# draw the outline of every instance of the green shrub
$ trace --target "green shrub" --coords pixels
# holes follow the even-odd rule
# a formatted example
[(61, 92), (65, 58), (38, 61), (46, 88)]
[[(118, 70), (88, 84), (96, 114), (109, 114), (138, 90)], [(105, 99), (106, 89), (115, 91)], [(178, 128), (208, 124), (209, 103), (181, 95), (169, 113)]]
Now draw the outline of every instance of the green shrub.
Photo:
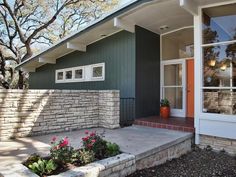
[(57, 169), (57, 165), (52, 159), (48, 160), (39, 159), (37, 162), (34, 162), (28, 166), (33, 172), (41, 176), (46, 175), (50, 175), (51, 173)]
[(120, 147), (115, 143), (107, 142), (106, 146), (107, 146), (106, 156), (109, 157), (110, 157), (120, 154)]
[(82, 150), (79, 150), (79, 159), (81, 164), (87, 164), (93, 162), (95, 159), (95, 155), (93, 151), (84, 149), (80, 149)]
[(39, 155), (34, 153), (35, 154), (31, 154), (27, 159), (27, 160), (23, 162), (24, 165), (28, 167), (29, 165), (35, 162), (38, 162), (38, 160), (42, 159)]
[(162, 99), (161, 98), (160, 105), (162, 107), (170, 107), (170, 103), (168, 99), (166, 98)]
[(108, 141), (103, 140), (102, 137), (97, 134), (95, 133), (97, 132), (88, 133), (90, 132), (86, 131), (85, 134), (87, 134), (87, 136), (83, 138), (82, 137), (83, 143), (83, 148), (87, 150), (90, 150), (94, 152), (96, 160), (97, 159), (99, 159), (99, 160), (104, 158), (106, 154), (107, 144), (106, 146), (107, 142)]

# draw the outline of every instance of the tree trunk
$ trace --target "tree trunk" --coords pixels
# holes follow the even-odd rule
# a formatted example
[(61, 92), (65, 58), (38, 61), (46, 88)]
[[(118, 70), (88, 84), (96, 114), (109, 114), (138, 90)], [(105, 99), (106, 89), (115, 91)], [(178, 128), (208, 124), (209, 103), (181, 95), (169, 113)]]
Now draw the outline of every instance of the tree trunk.
[(1, 65), (0, 68), (1, 73), (5, 79), (5, 58), (2, 53), (1, 51), (0, 53), (1, 62), (0, 65)]
[(19, 76), (18, 83), (18, 87), (19, 89), (23, 89), (24, 87), (24, 76), (22, 71), (20, 69), (18, 72)]

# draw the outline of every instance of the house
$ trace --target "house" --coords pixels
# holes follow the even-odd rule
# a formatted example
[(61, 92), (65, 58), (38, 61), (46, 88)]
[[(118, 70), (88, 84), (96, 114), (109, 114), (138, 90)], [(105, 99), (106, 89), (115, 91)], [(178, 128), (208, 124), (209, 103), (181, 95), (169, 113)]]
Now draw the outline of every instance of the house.
[(121, 96), (121, 117), (126, 124), (130, 117), (137, 119), (159, 114), (159, 103), (161, 98), (168, 98), (171, 103), (171, 113), (173, 117), (180, 117), (184, 119), (191, 116), (194, 120), (195, 134), (195, 142), (203, 146), (210, 145), (217, 149), (225, 149), (230, 152), (236, 152), (236, 72), (236, 0), (134, 0), (117, 10), (92, 23), (85, 28), (59, 42), (50, 48), (18, 65), (17, 68), (30, 72), (29, 88), (34, 89), (119, 89)]

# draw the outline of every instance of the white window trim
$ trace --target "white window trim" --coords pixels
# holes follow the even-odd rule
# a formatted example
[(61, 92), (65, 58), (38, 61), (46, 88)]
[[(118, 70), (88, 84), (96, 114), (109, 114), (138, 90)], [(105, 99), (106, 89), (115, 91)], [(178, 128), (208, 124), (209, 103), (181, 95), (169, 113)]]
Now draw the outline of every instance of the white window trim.
[[(198, 11), (199, 9), (199, 16), (196, 16), (196, 24), (198, 21), (198, 26), (195, 26), (196, 30), (196, 35), (198, 34), (197, 38), (200, 38), (197, 41), (195, 37), (195, 54), (194, 58), (196, 58), (195, 61), (195, 65), (199, 70), (198, 66), (200, 66), (200, 70), (201, 72), (196, 75), (195, 86), (197, 82), (197, 84), (199, 84), (199, 80), (200, 78), (200, 83), (199, 87), (196, 87), (195, 96), (195, 117), (199, 117), (202, 120), (211, 120), (225, 122), (236, 122), (235, 115), (231, 115), (212, 113), (204, 113), (203, 110), (203, 90), (206, 89), (211, 89), (211, 87), (203, 87), (203, 60), (202, 56), (203, 50), (204, 47), (217, 45), (234, 43), (235, 41), (234, 40), (208, 44), (203, 44), (202, 37), (203, 36), (202, 31), (202, 10), (206, 8), (214, 7), (231, 4), (236, 3), (236, 0), (232, 0), (234, 1), (228, 2), (215, 3), (210, 5), (199, 6)], [(225, 88), (235, 89), (235, 87), (217, 87), (217, 89), (227, 89)], [(195, 125), (199, 125), (199, 120), (195, 118)], [(196, 133), (200, 132), (199, 131), (199, 126), (196, 130)], [(200, 47), (198, 49), (197, 45), (198, 46)]]
[[(68, 69), (64, 69), (64, 81), (67, 82), (71, 82), (73, 80), (73, 68), (66, 68)], [(71, 71), (72, 73), (71, 79), (67, 79), (66, 76), (66, 72), (69, 72), (67, 71)]]
[[(91, 65), (91, 81), (104, 81), (105, 79), (105, 63), (98, 63), (100, 64), (95, 64)], [(102, 67), (102, 76), (100, 77), (93, 77), (93, 68), (95, 68), (96, 67)]]
[[(172, 108), (172, 116), (181, 117), (185, 118), (186, 116), (186, 68), (186, 62), (187, 58), (182, 58), (180, 59), (166, 60), (162, 60), (161, 63), (161, 90), (160, 88), (161, 94), (161, 98), (164, 99), (164, 93), (163, 89), (168, 88), (182, 88), (183, 92), (182, 99), (182, 109), (178, 109)], [(182, 69), (182, 85), (176, 86), (170, 86), (172, 85), (165, 86), (164, 83), (164, 66), (171, 64), (182, 64), (183, 68)]]
[[(64, 69), (59, 69), (61, 70), (56, 70), (55, 75), (55, 79), (56, 83), (64, 83), (65, 81), (64, 82), (65, 76), (65, 74)], [(61, 80), (60, 81), (57, 77), (58, 73), (59, 73), (62, 72), (63, 74), (63, 79)]]
[[(55, 71), (55, 83), (65, 83), (82, 82), (99, 81), (104, 81), (105, 79), (105, 63), (100, 63), (96, 64), (82, 66), (74, 67), (69, 68), (59, 69)], [(102, 77), (92, 77), (93, 68), (95, 67), (102, 67)], [(82, 78), (75, 78), (75, 71), (81, 69), (82, 69)], [(68, 71), (72, 71), (72, 78), (70, 79), (66, 79), (66, 72)], [(59, 72), (63, 72), (63, 79), (58, 81), (57, 76)]]
[[(72, 77), (74, 82), (83, 82), (85, 78), (85, 70), (84, 66), (79, 66), (81, 67), (77, 67), (73, 68), (73, 77)], [(75, 78), (75, 71), (78, 70), (82, 70), (82, 78)]]

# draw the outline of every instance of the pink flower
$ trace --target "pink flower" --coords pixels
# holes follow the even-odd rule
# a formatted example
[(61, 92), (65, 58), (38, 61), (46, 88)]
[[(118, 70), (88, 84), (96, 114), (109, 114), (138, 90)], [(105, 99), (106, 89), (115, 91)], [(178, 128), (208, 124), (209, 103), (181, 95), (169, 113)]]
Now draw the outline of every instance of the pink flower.
[(89, 134), (89, 131), (87, 130), (86, 129), (85, 134)]
[(62, 142), (61, 142), (59, 146), (62, 147), (64, 147), (68, 145), (69, 143), (69, 141), (67, 137), (65, 137)]
[(90, 150), (92, 148), (92, 144), (88, 144), (87, 146)]
[(53, 142), (55, 142), (57, 138), (56, 136), (53, 136), (51, 140)]
[(91, 136), (95, 136), (96, 134), (96, 132), (93, 132), (89, 135)]
[(90, 141), (93, 143), (95, 143), (97, 141), (94, 139)]
[(82, 138), (83, 141), (86, 141), (90, 138), (87, 137)]

